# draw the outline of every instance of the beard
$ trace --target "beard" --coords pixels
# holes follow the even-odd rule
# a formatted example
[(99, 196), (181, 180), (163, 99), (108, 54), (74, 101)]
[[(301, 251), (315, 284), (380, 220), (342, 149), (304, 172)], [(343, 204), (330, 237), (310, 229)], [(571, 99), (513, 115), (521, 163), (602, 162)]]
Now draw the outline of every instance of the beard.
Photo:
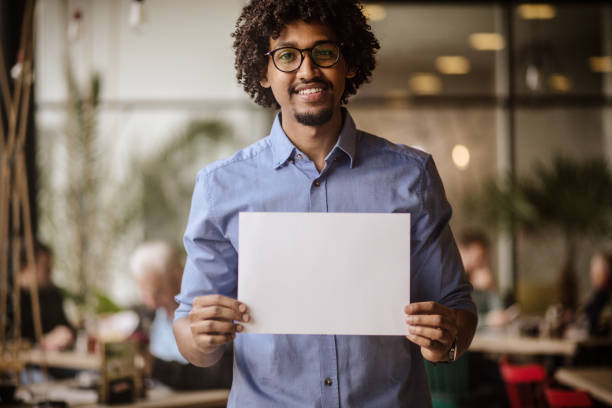
[(329, 109), (324, 109), (320, 111), (316, 112), (295, 113), (294, 116), (298, 123), (307, 126), (321, 126), (326, 123), (333, 117), (333, 111), (330, 107)]

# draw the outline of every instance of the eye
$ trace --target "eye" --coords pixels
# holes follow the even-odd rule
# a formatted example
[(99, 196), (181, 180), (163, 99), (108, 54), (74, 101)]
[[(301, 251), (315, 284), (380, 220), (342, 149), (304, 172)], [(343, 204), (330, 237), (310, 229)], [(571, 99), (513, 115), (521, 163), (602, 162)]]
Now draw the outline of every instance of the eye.
[(291, 62), (295, 60), (297, 56), (296, 51), (292, 49), (282, 49), (276, 52), (276, 59), (278, 62), (287, 63)]
[(337, 56), (337, 49), (332, 45), (327, 44), (313, 48), (313, 58), (320, 60), (335, 60)]

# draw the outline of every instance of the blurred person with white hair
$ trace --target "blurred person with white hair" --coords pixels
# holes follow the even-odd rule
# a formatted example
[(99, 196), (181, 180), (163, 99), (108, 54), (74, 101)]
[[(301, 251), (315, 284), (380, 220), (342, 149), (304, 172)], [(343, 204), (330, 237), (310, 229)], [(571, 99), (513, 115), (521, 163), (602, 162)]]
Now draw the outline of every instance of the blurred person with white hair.
[(181, 259), (176, 249), (167, 242), (160, 241), (145, 243), (139, 246), (133, 253), (130, 260), (130, 269), (139, 289), (141, 301), (147, 308), (154, 312), (154, 318), (149, 330), (149, 351), (151, 355), (151, 377), (175, 389), (227, 388), (231, 386), (233, 359), (231, 348), (227, 349), (222, 359), (214, 366), (207, 368), (196, 367), (187, 362), (179, 352), (174, 336), (172, 326), (176, 304), (174, 297), (179, 291), (183, 268)]

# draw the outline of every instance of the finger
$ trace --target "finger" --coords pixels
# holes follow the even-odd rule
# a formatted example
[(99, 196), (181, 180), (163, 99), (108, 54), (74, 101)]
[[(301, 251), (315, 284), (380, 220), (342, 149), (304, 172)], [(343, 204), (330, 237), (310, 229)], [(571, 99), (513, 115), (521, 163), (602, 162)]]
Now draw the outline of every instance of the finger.
[(427, 338), (432, 340), (438, 342), (445, 344), (451, 344), (454, 338), (450, 334), (448, 331), (443, 330), (439, 328), (433, 328), (422, 326), (410, 326), (409, 324), (408, 329), (409, 334), (418, 335), (418, 336)]
[(206, 348), (210, 348), (219, 346), (227, 343), (235, 338), (235, 333), (230, 334), (206, 335), (199, 336), (195, 338), (196, 344), (201, 347)]
[(433, 350), (438, 350), (442, 348), (441, 344), (429, 338), (425, 337), (415, 334), (407, 333), (406, 338), (421, 347)]
[(221, 306), (235, 310), (243, 313), (247, 311), (247, 306), (243, 303), (235, 299), (225, 296), (217, 294), (212, 295), (208, 295), (196, 297), (193, 302), (193, 307)]
[(431, 301), (426, 302), (422, 302), (412, 303), (404, 307), (404, 312), (409, 315), (420, 314), (441, 314), (448, 313), (452, 310), (438, 303)]
[(218, 305), (214, 305), (210, 306), (200, 307), (191, 310), (189, 315), (191, 321), (200, 320), (223, 320), (232, 321), (234, 320), (246, 322), (250, 320), (250, 315), (247, 313), (243, 313), (234, 309)]
[(452, 330), (455, 326), (455, 322), (451, 320), (450, 316), (440, 315), (408, 315), (405, 320), (407, 324), (420, 326), (437, 327), (443, 328), (448, 330)]
[(206, 320), (202, 321), (199, 321), (191, 325), (192, 332), (196, 335), (207, 334), (228, 333), (232, 333), (236, 331), (236, 326), (234, 323), (225, 321)]

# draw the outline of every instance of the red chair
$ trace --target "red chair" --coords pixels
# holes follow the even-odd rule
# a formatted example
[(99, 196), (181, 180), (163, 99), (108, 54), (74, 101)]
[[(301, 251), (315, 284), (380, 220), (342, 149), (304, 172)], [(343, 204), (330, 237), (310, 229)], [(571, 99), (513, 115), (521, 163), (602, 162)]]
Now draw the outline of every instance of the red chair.
[(505, 383), (511, 408), (526, 408), (547, 407), (544, 398), (544, 385), (547, 375), (545, 368), (539, 364), (517, 365), (509, 364), (504, 358), (500, 362), (500, 369), (501, 375)]
[(551, 388), (546, 388), (546, 398), (548, 403), (551, 408), (590, 407), (592, 406), (592, 402), (588, 394), (584, 391), (555, 389)]

